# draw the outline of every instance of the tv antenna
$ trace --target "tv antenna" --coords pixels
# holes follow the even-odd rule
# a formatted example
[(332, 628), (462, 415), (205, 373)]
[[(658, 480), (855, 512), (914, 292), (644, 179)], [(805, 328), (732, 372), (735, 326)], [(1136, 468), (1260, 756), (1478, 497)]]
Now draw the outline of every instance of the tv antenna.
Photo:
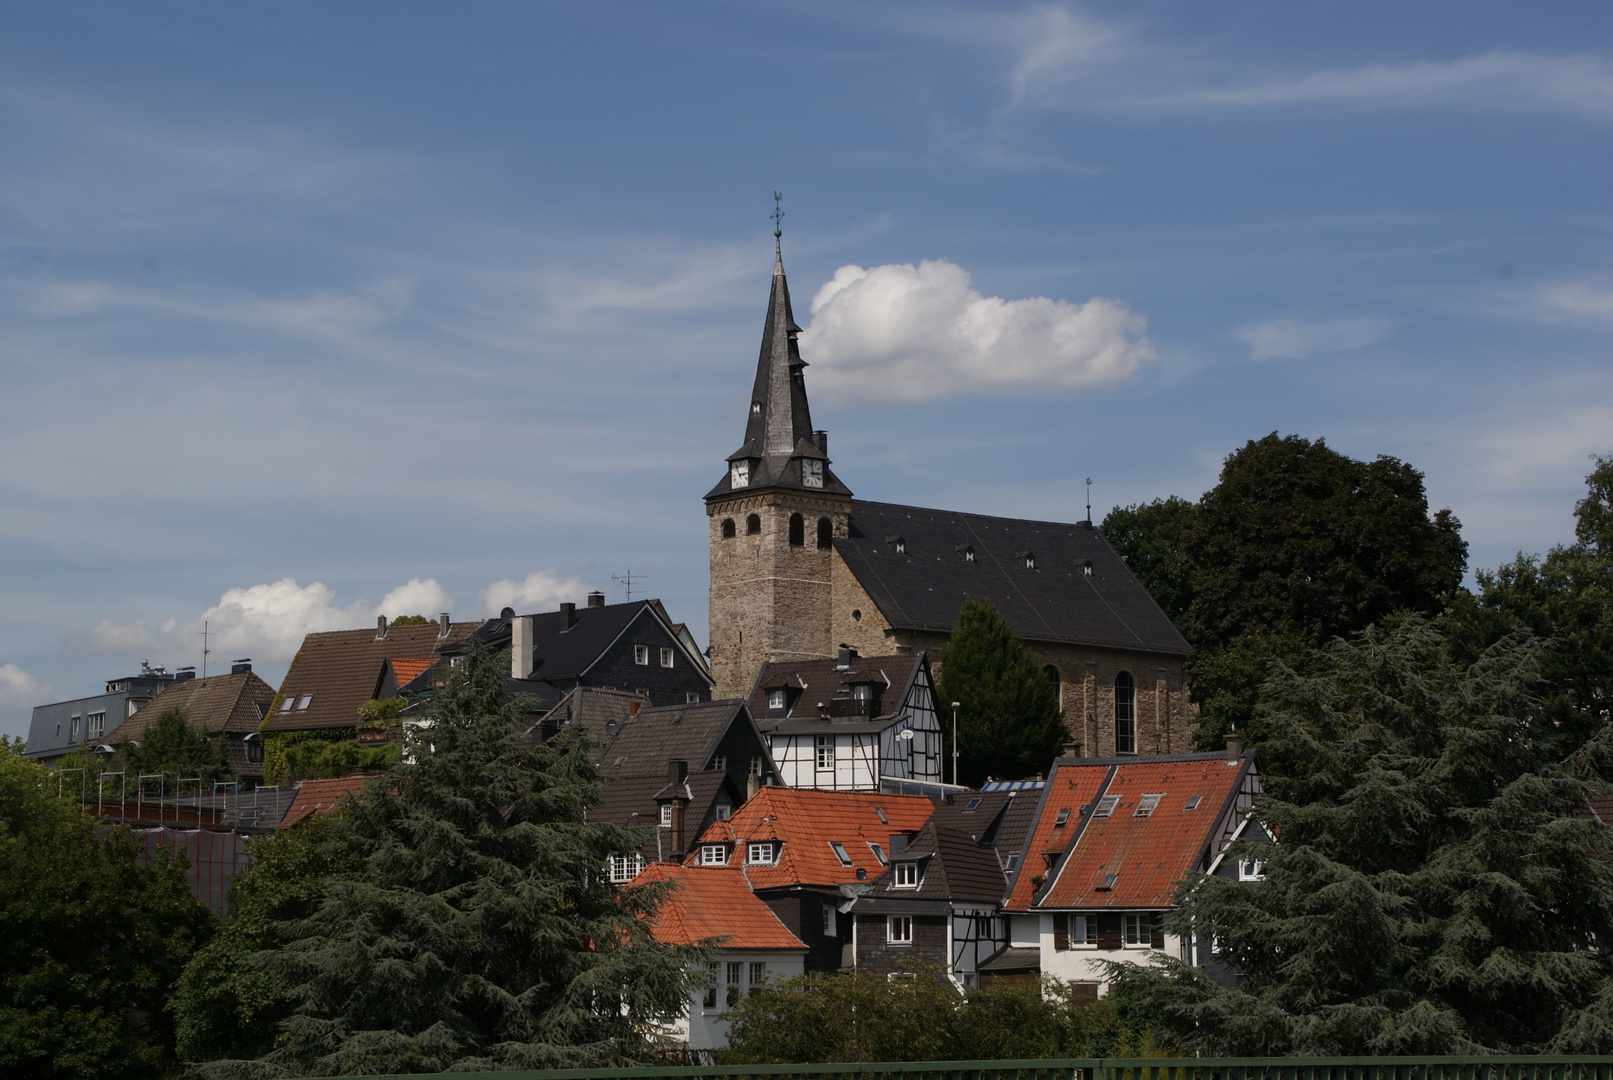
[(782, 199), (782, 193), (775, 191), (773, 194), (775, 201), (775, 209), (771, 217), (775, 224), (774, 236), (777, 239), (781, 237), (781, 220), (786, 215), (779, 205)]
[(1090, 527), (1092, 523), (1091, 508), (1091, 489), (1092, 481), (1091, 477), (1087, 477), (1085, 481), (1086, 495), (1086, 523)]
[(612, 575), (612, 580), (623, 585), (624, 587), (627, 602), (631, 602), (632, 587), (635, 580), (642, 581), (646, 575), (640, 574), (636, 576), (630, 569), (623, 574), (619, 575)]
[(209, 633), (209, 625), (208, 621), (204, 620), (204, 630), (198, 633), (204, 638), (202, 677), (206, 679), (207, 658), (210, 652), (208, 645)]

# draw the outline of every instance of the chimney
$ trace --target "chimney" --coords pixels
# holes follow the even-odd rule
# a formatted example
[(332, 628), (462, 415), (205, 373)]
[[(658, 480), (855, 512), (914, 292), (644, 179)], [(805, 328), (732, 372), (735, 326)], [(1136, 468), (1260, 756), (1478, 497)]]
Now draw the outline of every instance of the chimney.
[(605, 606), (605, 596), (602, 592), (596, 591), (591, 591), (587, 597), (587, 608), (600, 608)]
[(388, 618), (384, 615), (377, 616), (377, 628), (376, 641), (384, 640), (386, 636), (388, 628)]
[(827, 430), (819, 430), (814, 432), (815, 441), (820, 452), (827, 455)]
[(231, 670), (231, 675), (236, 675), (250, 673), (252, 669), (250, 658), (243, 658), (234, 661)]
[(760, 789), (761, 785), (761, 779), (757, 774), (752, 773), (747, 776), (746, 795), (746, 799), (748, 800), (756, 795)]
[(510, 621), (511, 629), (511, 649), (510, 658), (512, 679), (530, 679), (534, 670), (534, 615), (513, 617)]
[(576, 624), (576, 605), (572, 602), (564, 602), (559, 605), (559, 610), (564, 616), (566, 628), (569, 629)]
[(687, 777), (688, 767), (686, 760), (669, 760), (668, 765), (668, 784), (674, 785), (683, 783)]
[(888, 834), (888, 854), (892, 859), (906, 850), (911, 834), (904, 832)]
[(439, 614), (439, 639), (445, 639), (449, 636), (450, 630), (450, 613), (444, 612)]
[(637, 717), (642, 707), (642, 702), (636, 699), (629, 702), (628, 707), (628, 714), (629, 718)]
[(191, 680), (196, 677), (194, 667), (184, 667), (176, 670), (173, 677), (175, 682), (182, 682)]
[(674, 796), (671, 805), (670, 837), (673, 861), (680, 861), (683, 854), (684, 808), (685, 800)]
[(1226, 761), (1228, 765), (1235, 765), (1240, 762), (1242, 754), (1243, 736), (1237, 733), (1234, 726), (1226, 735)]
[(857, 657), (857, 650), (843, 645), (839, 648), (837, 662), (837, 670), (849, 670), (851, 665), (851, 661)]

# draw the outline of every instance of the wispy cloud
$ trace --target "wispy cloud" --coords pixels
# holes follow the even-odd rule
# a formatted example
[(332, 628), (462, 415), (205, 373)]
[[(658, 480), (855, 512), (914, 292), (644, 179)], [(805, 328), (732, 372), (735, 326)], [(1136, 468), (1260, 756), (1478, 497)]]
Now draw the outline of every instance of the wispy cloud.
[(30, 713), (33, 706), (50, 702), (52, 688), (42, 683), (27, 671), (13, 663), (0, 664), (0, 721), (11, 721), (10, 725), (22, 729), (22, 721)]
[(1281, 357), (1302, 358), (1317, 354), (1352, 350), (1367, 347), (1387, 339), (1393, 327), (1391, 320), (1375, 317), (1311, 321), (1294, 318), (1267, 320), (1238, 328), (1234, 334), (1251, 347), (1253, 360), (1258, 361)]
[(1538, 294), (1538, 306), (1541, 313), (1548, 317), (1564, 317), (1597, 320), (1613, 319), (1613, 281), (1605, 278), (1590, 278), (1549, 283), (1541, 287)]
[(483, 610), (493, 614), (508, 606), (520, 613), (539, 612), (553, 610), (563, 601), (581, 603), (594, 588), (575, 576), (564, 578), (552, 571), (532, 571), (523, 580), (505, 579), (495, 582), (481, 593)]

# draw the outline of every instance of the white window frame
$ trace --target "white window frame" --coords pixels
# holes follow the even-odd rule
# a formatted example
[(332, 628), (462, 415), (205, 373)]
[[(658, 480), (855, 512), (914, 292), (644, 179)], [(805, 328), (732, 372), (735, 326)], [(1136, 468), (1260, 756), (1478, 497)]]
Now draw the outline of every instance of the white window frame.
[(1152, 793), (1142, 795), (1133, 816), (1143, 818), (1151, 816), (1164, 796), (1163, 793)]
[(104, 735), (105, 725), (105, 711), (87, 713), (86, 734), (88, 738), (98, 738)]
[(709, 844), (701, 846), (699, 854), (699, 865), (712, 866), (726, 866), (727, 860), (726, 846), (722, 844)]
[(1093, 818), (1106, 818), (1112, 815), (1120, 800), (1119, 795), (1106, 795), (1101, 798), (1092, 814)]
[(816, 739), (815, 748), (815, 767), (817, 771), (833, 771), (835, 767), (835, 736), (818, 735)]
[(1151, 946), (1152, 928), (1152, 916), (1146, 913), (1127, 913), (1122, 915), (1122, 943), (1124, 948), (1147, 948)]
[(715, 808), (716, 820), (723, 821), (727, 821), (731, 820), (732, 814), (732, 806), (726, 803), (718, 803)]
[(893, 887), (900, 889), (915, 889), (919, 886), (920, 878), (917, 861), (899, 861), (894, 864), (893, 881)]
[(869, 847), (874, 855), (877, 862), (882, 866), (886, 866), (889, 862), (882, 848), (876, 843), (872, 841), (866, 841)]
[(70, 742), (75, 743), (79, 741), (79, 730), (81, 717), (77, 715), (70, 716)]
[(1238, 880), (1241, 882), (1264, 881), (1263, 866), (1263, 860), (1256, 860), (1239, 860), (1237, 868)]
[(686, 704), (699, 703), (701, 699), (698, 691), (686, 691)]
[(752, 756), (749, 761), (748, 771), (747, 775), (760, 777), (762, 774), (762, 756)]
[(649, 666), (649, 645), (633, 645), (634, 655), (634, 664), (640, 666)]
[(743, 962), (737, 961), (726, 961), (726, 988), (725, 1003), (730, 1008), (737, 1004), (742, 985), (741, 981), (744, 973)]
[(670, 803), (660, 805), (658, 823), (661, 828), (670, 828), (672, 823), (672, 807)]
[(833, 853), (842, 867), (852, 867), (854, 863), (846, 849), (842, 843), (838, 841), (827, 841)]
[(765, 985), (767, 981), (767, 966), (766, 962), (751, 961), (748, 965), (749, 986), (756, 987)]
[(822, 908), (822, 932), (825, 937), (837, 937), (837, 907), (831, 902), (825, 901)]
[(777, 860), (777, 846), (775, 842), (769, 841), (753, 842), (747, 844), (746, 860), (748, 865), (775, 865)]
[(913, 916), (891, 915), (887, 917), (887, 946), (911, 946), (913, 942)]
[(713, 755), (711, 767), (713, 771), (726, 771), (727, 767), (726, 755), (722, 754)]
[(644, 862), (642, 854), (636, 853), (624, 856), (613, 855), (608, 857), (608, 877), (611, 882), (617, 884), (625, 884), (634, 879), (643, 869)]
[(783, 688), (770, 690), (768, 694), (767, 709), (782, 709), (786, 708), (786, 692)]
[(706, 1011), (715, 1010), (718, 1006), (718, 977), (720, 969), (718, 962), (706, 962), (705, 967), (710, 981), (703, 991), (702, 1002), (702, 1009)]
[(660, 647), (660, 667), (669, 669), (674, 667), (674, 650), (669, 647)]
[(1097, 926), (1096, 916), (1078, 914), (1069, 916), (1069, 943), (1072, 948), (1096, 948), (1098, 943)]

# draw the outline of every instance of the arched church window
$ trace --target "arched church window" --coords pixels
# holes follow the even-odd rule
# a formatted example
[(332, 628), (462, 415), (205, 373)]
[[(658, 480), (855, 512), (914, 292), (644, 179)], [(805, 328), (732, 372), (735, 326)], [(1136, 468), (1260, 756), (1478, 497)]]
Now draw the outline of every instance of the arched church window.
[(789, 537), (788, 541), (791, 546), (799, 547), (804, 546), (804, 521), (801, 514), (791, 514), (789, 521)]
[(826, 517), (820, 517), (817, 523), (817, 548), (826, 549), (832, 547), (832, 521)]
[(752, 513), (747, 518), (747, 522), (746, 531), (748, 535), (753, 535), (760, 534), (761, 530), (761, 524), (759, 515)]
[(1116, 676), (1114, 685), (1115, 695), (1115, 752), (1123, 754), (1136, 753), (1135, 723), (1136, 711), (1136, 688), (1132, 675), (1123, 671)]
[(735, 523), (731, 517), (723, 521), (722, 528), (722, 536), (726, 539), (730, 539), (736, 537), (736, 528)]
[(1061, 685), (1061, 679), (1059, 671), (1056, 666), (1050, 665), (1043, 666), (1043, 672), (1051, 684), (1056, 688)]

